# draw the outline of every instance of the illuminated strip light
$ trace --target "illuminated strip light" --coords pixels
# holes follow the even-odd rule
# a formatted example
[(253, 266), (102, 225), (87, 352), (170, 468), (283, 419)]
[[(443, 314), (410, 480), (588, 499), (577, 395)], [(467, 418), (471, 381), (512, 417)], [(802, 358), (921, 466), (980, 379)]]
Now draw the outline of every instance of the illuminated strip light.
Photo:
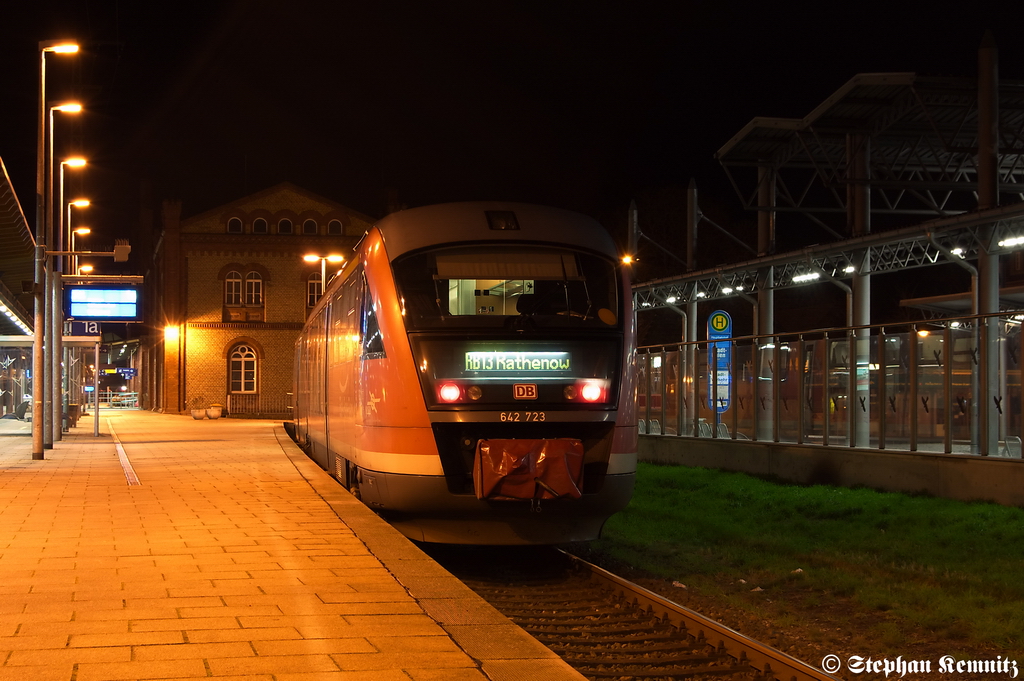
[(792, 278), (793, 283), (801, 283), (805, 282), (812, 281), (819, 279), (821, 275), (817, 272), (804, 273), (806, 274), (797, 275)]
[(1000, 247), (1011, 247), (1018, 246), (1024, 243), (1024, 236), (1019, 236), (997, 242)]
[(27, 325), (8, 307), (4, 303), (0, 302), (0, 312), (3, 312), (8, 318), (14, 324), (23, 331), (25, 335), (31, 335), (31, 331)]

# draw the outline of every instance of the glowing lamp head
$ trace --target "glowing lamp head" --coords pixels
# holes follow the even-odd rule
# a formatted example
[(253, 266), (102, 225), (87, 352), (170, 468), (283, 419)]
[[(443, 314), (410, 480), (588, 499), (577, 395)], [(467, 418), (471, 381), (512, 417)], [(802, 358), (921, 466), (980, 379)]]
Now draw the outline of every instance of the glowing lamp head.
[(91, 228), (87, 227), (78, 227), (73, 230), (74, 233), (80, 236), (86, 235), (91, 233)]
[(91, 205), (90, 199), (77, 199), (70, 202), (70, 205), (81, 208), (83, 207), (87, 207)]
[(79, 45), (72, 43), (60, 43), (62, 44), (50, 45), (43, 50), (59, 54), (74, 54), (80, 51)]
[(72, 157), (62, 161), (63, 164), (73, 168), (78, 168), (83, 167), (87, 164), (87, 160), (85, 158), (77, 157)]
[(326, 255), (326, 260), (331, 263), (337, 263), (344, 262), (344, 257), (340, 255)]
[(602, 386), (596, 383), (584, 383), (580, 391), (580, 397), (586, 402), (597, 402), (601, 400), (604, 392)]
[(303, 260), (307, 262), (318, 262), (320, 259), (320, 257), (316, 255), (308, 254), (310, 255), (305, 255), (303, 256)]
[(628, 265), (632, 264), (634, 260), (633, 256), (629, 255), (624, 255), (621, 259), (621, 261), (624, 265)]
[(451, 403), (458, 402), (462, 396), (462, 388), (456, 383), (447, 382), (441, 384), (438, 388), (438, 394), (439, 398), (442, 402)]

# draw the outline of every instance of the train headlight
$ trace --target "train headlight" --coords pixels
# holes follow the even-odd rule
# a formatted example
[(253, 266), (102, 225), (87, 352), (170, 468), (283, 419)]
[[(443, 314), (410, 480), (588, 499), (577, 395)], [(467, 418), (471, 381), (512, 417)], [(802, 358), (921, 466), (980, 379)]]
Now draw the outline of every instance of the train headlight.
[(602, 399), (604, 392), (603, 387), (597, 383), (589, 382), (583, 384), (579, 394), (585, 402), (597, 402)]
[(475, 401), (480, 399), (482, 396), (482, 389), (478, 386), (474, 385), (467, 388), (467, 394), (470, 399)]
[(437, 391), (439, 399), (443, 402), (451, 403), (458, 402), (462, 397), (462, 389), (458, 384), (449, 382), (440, 384)]
[(567, 400), (575, 400), (578, 396), (578, 391), (575, 385), (569, 385), (564, 388), (563, 392), (564, 396)]

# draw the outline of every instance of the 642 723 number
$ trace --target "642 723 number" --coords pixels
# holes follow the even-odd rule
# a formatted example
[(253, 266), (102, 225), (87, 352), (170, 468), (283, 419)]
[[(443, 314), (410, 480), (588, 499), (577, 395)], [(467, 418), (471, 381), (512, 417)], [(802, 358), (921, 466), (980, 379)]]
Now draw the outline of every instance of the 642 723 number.
[(523, 412), (517, 411), (513, 412), (500, 412), (499, 420), (503, 422), (542, 422), (546, 420), (546, 412), (527, 411)]

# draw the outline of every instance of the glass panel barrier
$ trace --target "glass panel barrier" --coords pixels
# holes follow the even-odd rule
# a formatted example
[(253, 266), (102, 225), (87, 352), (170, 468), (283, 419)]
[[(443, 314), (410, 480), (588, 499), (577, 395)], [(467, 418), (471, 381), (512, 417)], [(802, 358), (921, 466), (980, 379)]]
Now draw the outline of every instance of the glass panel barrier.
[(801, 412), (801, 403), (799, 389), (801, 341), (780, 343), (779, 392), (779, 399), (777, 404), (779, 429), (778, 438), (780, 442), (795, 443), (799, 441)]
[(663, 368), (665, 388), (664, 409), (664, 415), (662, 423), (663, 435), (680, 435), (679, 418), (679, 388), (680, 382), (679, 367), (680, 348), (674, 350), (668, 350), (664, 353)]
[(732, 338), (724, 355), (721, 340), (709, 366), (708, 340), (640, 349), (638, 361), (638, 427), (643, 434), (770, 441), (830, 446), (920, 451), (932, 453), (981, 454), (979, 419), (979, 375), (986, 360), (994, 369), (998, 382), (987, 390), (990, 429), (998, 430), (998, 439), (991, 438), (987, 455), (1020, 458), (1024, 433), (1024, 390), (1021, 379), (1024, 355), (1023, 314), (1012, 312), (998, 316), (998, 337), (985, 358), (979, 340), (982, 317), (925, 321), (867, 329), (837, 329), (761, 338)]
[(734, 431), (738, 439), (753, 439), (755, 434), (754, 421), (754, 401), (755, 383), (753, 357), (753, 345), (748, 342), (733, 343), (733, 387), (730, 408), (723, 416), (729, 430), (729, 438)]

